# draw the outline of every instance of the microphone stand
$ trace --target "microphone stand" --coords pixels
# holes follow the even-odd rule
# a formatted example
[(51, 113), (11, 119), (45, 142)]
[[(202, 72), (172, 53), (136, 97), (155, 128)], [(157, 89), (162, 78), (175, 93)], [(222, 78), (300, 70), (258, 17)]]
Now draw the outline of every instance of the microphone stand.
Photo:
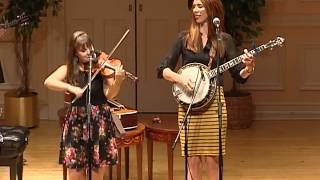
[(86, 96), (87, 102), (87, 121), (88, 135), (89, 135), (87, 147), (88, 162), (88, 166), (87, 179), (90, 180), (91, 180), (92, 176), (92, 162), (93, 156), (92, 158), (93, 152), (93, 143), (91, 129), (91, 94), (92, 86), (91, 88), (92, 80), (92, 62), (94, 57), (94, 52), (90, 54), (89, 59), (89, 65), (88, 82), (90, 82), (86, 85), (88, 85), (87, 98)]
[[(122, 37), (112, 50), (108, 55), (108, 56), (107, 60), (106, 59), (102, 65), (100, 65), (100, 67), (95, 72), (92, 76), (91, 81), (88, 82), (84, 88), (81, 89), (84, 91), (88, 88), (88, 86), (95, 77), (99, 74), (102, 69), (106, 67), (112, 69), (113, 67), (107, 65), (106, 61), (110, 58), (118, 47), (127, 35), (129, 33), (129, 29), (128, 28)], [(127, 72), (126, 71), (126, 75), (127, 75), (135, 80), (139, 79), (138, 78)], [(75, 102), (78, 98), (76, 97), (72, 100), (71, 104)], [(94, 58), (92, 57), (91, 57), (92, 59)]]
[(223, 164), (222, 145), (222, 124), (223, 126), (222, 119), (222, 109), (221, 96), (220, 81), (220, 77), (222, 77), (220, 70), (221, 59), (220, 56), (220, 46), (221, 41), (220, 30), (220, 23), (215, 23), (216, 29), (217, 48), (216, 58), (217, 66), (216, 64), (217, 70), (217, 74), (216, 78), (218, 82), (218, 105), (218, 126), (219, 132), (218, 130), (219, 142), (219, 159), (218, 163), (219, 167), (219, 180), (222, 180), (223, 178)]
[[(88, 162), (88, 172), (86, 173), (87, 179), (91, 180), (92, 176), (92, 159), (93, 145), (91, 129), (91, 84), (93, 79), (97, 76), (101, 69), (105, 67), (109, 68), (113, 68), (109, 66), (105, 66), (106, 60), (105, 61), (100, 67), (93, 75), (91, 74), (92, 70), (92, 62), (95, 57), (94, 58), (95, 53), (93, 50), (91, 53), (90, 51), (89, 62), (89, 66), (88, 81), (84, 88), (81, 89), (84, 91), (88, 89), (88, 90), (86, 94), (86, 100), (87, 104), (86, 108), (87, 114), (87, 122), (88, 133), (89, 135), (87, 148)], [(129, 33), (129, 29), (127, 29), (123, 36), (109, 54), (107, 60), (114, 53), (117, 48), (127, 35)], [(78, 98), (76, 97), (72, 100), (71, 104), (73, 104)], [(70, 105), (69, 108), (71, 107)]]
[[(196, 95), (199, 89), (201, 81), (201, 77), (199, 78), (198, 79), (200, 71), (202, 71), (201, 69), (200, 69), (197, 74), (196, 79), (196, 86), (193, 92), (193, 93), (192, 97), (191, 102), (188, 106), (187, 110), (185, 113), (184, 118), (181, 124), (180, 125), (178, 133), (172, 146), (172, 150), (174, 150), (175, 147), (178, 139), (183, 128), (185, 131), (184, 130), (185, 140), (184, 147), (185, 169), (185, 179), (187, 180), (188, 174), (188, 149), (187, 142), (188, 144), (187, 132), (188, 128), (187, 127), (188, 123), (187, 119), (190, 114), (189, 114)], [(200, 83), (197, 82), (200, 81)], [(204, 72), (200, 72), (202, 73)], [(190, 173), (191, 175), (191, 172)]]

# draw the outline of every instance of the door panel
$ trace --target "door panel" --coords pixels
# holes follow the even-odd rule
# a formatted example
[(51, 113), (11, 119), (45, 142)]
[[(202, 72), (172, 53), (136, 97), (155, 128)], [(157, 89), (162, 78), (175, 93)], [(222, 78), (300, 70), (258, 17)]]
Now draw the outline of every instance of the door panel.
[(140, 79), (138, 86), (138, 99), (137, 101), (139, 112), (175, 112), (177, 105), (171, 93), (171, 83), (168, 82), (162, 79), (157, 79), (156, 69), (164, 56), (172, 45), (178, 33), (179, 32), (187, 27), (189, 12), (187, 6), (187, 1), (180, 1), (164, 0), (160, 1), (152, 0), (145, 0), (140, 2), (137, 6), (142, 6), (142, 10), (139, 10), (137, 14), (137, 23), (138, 57), (137, 61), (138, 65), (138, 74)]
[[(122, 37), (124, 32), (130, 28), (130, 32), (114, 53), (111, 58), (113, 57), (121, 60), (126, 70), (135, 74), (135, 68), (134, 43), (135, 39), (134, 34), (134, 10), (133, 12), (134, 6), (133, 1), (103, 0), (94, 0), (88, 1), (80, 0), (68, 0), (65, 7), (67, 31), (67, 39), (69, 39), (72, 32), (79, 30), (83, 30), (89, 33), (92, 38), (96, 48), (104, 51), (109, 54)], [(129, 80), (125, 80), (122, 88), (117, 100), (126, 106), (135, 107), (136, 97), (136, 93), (135, 84)], [(131, 11), (130, 11), (129, 7), (131, 7)]]

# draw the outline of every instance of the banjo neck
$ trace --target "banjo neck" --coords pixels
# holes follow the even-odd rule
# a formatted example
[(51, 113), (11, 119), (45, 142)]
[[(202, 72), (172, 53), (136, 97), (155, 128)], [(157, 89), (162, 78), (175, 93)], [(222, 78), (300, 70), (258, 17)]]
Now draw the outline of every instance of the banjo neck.
[[(241, 54), (241, 55), (219, 66), (219, 72), (222, 73), (233, 67), (242, 62), (242, 60), (245, 56), (245, 54)], [(273, 46), (269, 44), (274, 42), (269, 41), (271, 42), (269, 42), (265, 44), (260, 45), (260, 46), (253, 49), (248, 52), (253, 55), (254, 55), (258, 54), (264, 50), (273, 47)], [(217, 68), (213, 68), (215, 69), (210, 70), (208, 74), (208, 75), (210, 79), (216, 77), (218, 72), (217, 73)]]

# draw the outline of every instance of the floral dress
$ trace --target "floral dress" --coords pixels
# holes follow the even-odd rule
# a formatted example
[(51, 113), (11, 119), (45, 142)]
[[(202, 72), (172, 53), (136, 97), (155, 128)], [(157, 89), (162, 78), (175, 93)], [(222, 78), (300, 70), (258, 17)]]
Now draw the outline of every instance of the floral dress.
[[(88, 115), (86, 101), (86, 90), (81, 97), (70, 106), (69, 106), (66, 114), (63, 127), (61, 149), (60, 157), (67, 168), (72, 168), (79, 169), (88, 167), (89, 159), (93, 168), (97, 168), (109, 165), (115, 165), (118, 161), (118, 153), (115, 138), (115, 128), (112, 121), (112, 117), (109, 105), (108, 104), (106, 98), (103, 93), (103, 78), (99, 75), (92, 81), (91, 102), (91, 116), (88, 124)], [(80, 83), (82, 87), (86, 84), (86, 73), (81, 73)], [(91, 133), (92, 145), (89, 147), (89, 137)]]

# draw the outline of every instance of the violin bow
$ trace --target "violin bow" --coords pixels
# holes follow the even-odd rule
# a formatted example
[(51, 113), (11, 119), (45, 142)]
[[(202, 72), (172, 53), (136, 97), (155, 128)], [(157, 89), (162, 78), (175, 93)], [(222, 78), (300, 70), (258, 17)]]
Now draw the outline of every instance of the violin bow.
[[(125, 38), (129, 32), (131, 30), (127, 29), (120, 40), (119, 41), (114, 47), (108, 55), (106, 60), (104, 62), (95, 72), (92, 76), (91, 81), (86, 84), (86, 86), (84, 86), (83, 91), (85, 91), (88, 87), (89, 85), (92, 81), (97, 75), (104, 67), (105, 64), (113, 54), (115, 51)], [(78, 98), (76, 97), (72, 100), (71, 104), (73, 104)]]

